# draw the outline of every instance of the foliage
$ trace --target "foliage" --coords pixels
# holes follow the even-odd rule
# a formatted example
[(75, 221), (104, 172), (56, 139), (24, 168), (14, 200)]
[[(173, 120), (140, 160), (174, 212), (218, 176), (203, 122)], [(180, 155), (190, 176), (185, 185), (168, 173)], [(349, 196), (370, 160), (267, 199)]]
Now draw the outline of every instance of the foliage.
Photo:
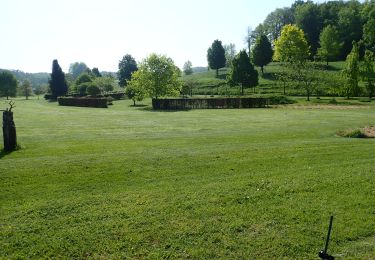
[(116, 86), (116, 82), (114, 78), (110, 76), (102, 76), (94, 79), (93, 84), (94, 82), (94, 85), (98, 86), (102, 93), (103, 92), (109, 92), (114, 90)]
[(48, 84), (43, 84), (36, 86), (33, 91), (34, 93), (34, 94), (39, 96), (39, 95), (47, 93), (48, 89)]
[(174, 96), (179, 94), (180, 90), (182, 84), (179, 79), (180, 75), (180, 71), (175, 65), (172, 59), (167, 57), (163, 55), (151, 54), (148, 58), (144, 59), (140, 65), (138, 71), (133, 73), (134, 78), (128, 83), (144, 88), (144, 92), (148, 94), (150, 97), (157, 98), (168, 95)]
[(87, 95), (87, 88), (90, 86), (92, 86), (92, 82), (83, 82), (76, 86), (76, 89), (78, 93), (80, 96), (84, 96)]
[(362, 62), (360, 71), (361, 77), (365, 84), (367, 91), (369, 99), (371, 100), (375, 93), (375, 67), (374, 69), (375, 63), (375, 57), (374, 53), (368, 50), (366, 50), (363, 62)]
[(360, 91), (358, 83), (359, 79), (359, 51), (358, 44), (354, 42), (353, 41), (353, 46), (352, 50), (348, 56), (347, 55), (345, 67), (343, 71), (343, 77), (345, 81), (345, 83), (343, 86), (343, 91), (348, 99), (352, 96), (358, 96)]
[(254, 87), (259, 84), (258, 83), (258, 73), (254, 68), (254, 67), (251, 63), (248, 55), (247, 54), (245, 50), (243, 50), (232, 60), (231, 70), (228, 77), (228, 82), (232, 85), (241, 85), (241, 93), (243, 96), (244, 92), (244, 88), (247, 87)]
[(6, 97), (8, 101), (9, 97), (15, 97), (17, 93), (17, 89), (18, 83), (16, 79), (12, 73), (8, 71), (4, 71), (0, 72), (0, 96)]
[(188, 61), (184, 63), (183, 70), (183, 72), (186, 74), (184, 75), (189, 75), (193, 74), (192, 64), (191, 61), (188, 60)]
[(96, 77), (102, 77), (102, 76), (98, 68), (94, 67), (92, 70), (92, 74)]
[(328, 66), (329, 61), (335, 60), (338, 56), (340, 52), (341, 45), (339, 41), (339, 34), (337, 30), (334, 26), (328, 25), (322, 31), (320, 35), (319, 42), (321, 47), (318, 50), (318, 56), (325, 60)]
[(374, 52), (375, 50), (375, 9), (374, 12), (374, 18), (372, 18), (369, 20), (367, 22), (364, 26), (363, 30), (363, 34), (364, 42), (367, 48)]
[(274, 60), (292, 63), (298, 62), (299, 63), (304, 62), (308, 58), (309, 54), (309, 47), (304, 35), (304, 32), (295, 25), (287, 25), (282, 28), (281, 36), (275, 41), (275, 45)]
[(32, 96), (32, 92), (33, 92), (31, 84), (29, 80), (25, 80), (21, 83), (20, 88), (21, 94), (25, 96), (26, 100), (28, 99), (31, 94)]
[(223, 46), (225, 51), (226, 65), (226, 67), (230, 68), (232, 60), (235, 58), (236, 54), (236, 49), (235, 44), (231, 43), (227, 45), (225, 45)]
[(291, 72), (290, 74), (294, 82), (296, 82), (297, 86), (305, 90), (307, 101), (310, 101), (310, 97), (314, 92), (317, 89), (319, 81), (319, 75), (315, 63), (304, 62), (302, 63), (293, 63), (289, 65)]
[(101, 92), (100, 88), (97, 86), (93, 84), (89, 85), (86, 89), (86, 93), (90, 96), (94, 96), (94, 97), (100, 94)]
[[(284, 7), (286, 8), (278, 8), (269, 14), (267, 16), (263, 24), (263, 30), (266, 30), (266, 34), (269, 38), (271, 42), (275, 41), (280, 37), (281, 33), (283, 27), (290, 24), (294, 24), (295, 22), (294, 12), (292, 8)], [(260, 28), (259, 26), (256, 28)]]
[(311, 47), (311, 55), (314, 56), (316, 52), (319, 45), (318, 40), (319, 42), (319, 36), (322, 25), (318, 5), (312, 2), (308, 2), (298, 6), (295, 11), (295, 21), (297, 26), (304, 32), (307, 39), (308, 43)]
[(138, 68), (137, 64), (135, 60), (130, 54), (126, 54), (119, 62), (117, 76), (118, 74), (119, 83), (120, 87), (124, 87), (127, 86), (128, 81), (130, 81), (132, 76), (132, 73), (138, 70)]
[(271, 44), (268, 39), (265, 35), (261, 35), (258, 39), (257, 37), (252, 53), (253, 57), (253, 61), (255, 65), (260, 67), (261, 68), (262, 76), (264, 73), (264, 67), (272, 61), (273, 52)]
[(89, 68), (87, 66), (84, 62), (75, 62), (71, 64), (70, 65), (69, 70), (69, 74), (72, 75), (74, 81), (75, 80), (76, 80), (79, 75), (86, 72)]
[(140, 73), (139, 71), (138, 71), (133, 74), (133, 78), (132, 79), (129, 83), (125, 90), (125, 94), (126, 94), (128, 98), (133, 100), (133, 105), (136, 106), (136, 101), (141, 101), (146, 97), (147, 93), (145, 88), (140, 84), (142, 80), (138, 80)]
[(51, 93), (54, 97), (63, 96), (67, 94), (68, 90), (68, 86), (65, 79), (65, 75), (59, 65), (57, 60), (53, 60), (52, 70), (51, 77), (49, 81), (49, 86)]
[(75, 81), (75, 85), (78, 86), (83, 83), (92, 82), (93, 80), (93, 79), (87, 72), (83, 72), (85, 73), (82, 73), (77, 77)]
[(107, 108), (110, 102), (108, 98), (98, 97), (58, 97), (57, 102), (58, 100), (59, 105), (64, 106), (69, 106), (88, 107)]
[(225, 67), (226, 64), (225, 51), (224, 47), (222, 46), (222, 42), (218, 40), (215, 40), (210, 47), (207, 52), (207, 57), (208, 63), (210, 68), (216, 70), (216, 77), (218, 77), (218, 70), (221, 68)]

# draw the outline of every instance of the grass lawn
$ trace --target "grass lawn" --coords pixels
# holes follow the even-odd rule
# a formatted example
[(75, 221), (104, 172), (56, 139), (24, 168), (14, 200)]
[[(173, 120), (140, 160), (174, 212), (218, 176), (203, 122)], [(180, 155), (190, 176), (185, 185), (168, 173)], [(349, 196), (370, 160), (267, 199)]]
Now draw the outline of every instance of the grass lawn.
[(14, 114), (18, 137), (22, 149), (9, 154), (0, 153), (0, 258), (117, 258), (154, 259), (163, 258), (262, 259), (281, 258), (317, 259), (317, 252), (323, 248), (330, 214), (335, 216), (329, 252), (338, 257), (371, 259), (375, 255), (375, 139), (355, 139), (338, 137), (335, 133), (340, 130), (375, 124), (375, 101), (361, 106), (295, 106), (263, 109), (201, 110), (170, 112), (156, 112), (147, 107), (131, 107), (132, 101), (117, 101), (108, 109), (64, 107), (41, 100), (17, 100)]

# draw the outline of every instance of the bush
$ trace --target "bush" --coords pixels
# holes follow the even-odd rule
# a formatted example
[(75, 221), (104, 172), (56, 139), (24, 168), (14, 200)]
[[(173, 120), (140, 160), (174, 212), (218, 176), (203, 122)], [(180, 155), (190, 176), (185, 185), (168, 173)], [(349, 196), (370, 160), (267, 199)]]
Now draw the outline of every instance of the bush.
[(262, 108), (267, 107), (268, 103), (268, 98), (260, 98), (248, 97), (246, 98), (190, 98), (182, 99), (184, 98), (166, 99), (153, 99), (152, 104), (154, 109), (165, 110), (170, 110), (193, 109), (217, 109), (240, 108)]
[(95, 96), (94, 97), (98, 95), (98, 93), (99, 95), (101, 91), (100, 91), (99, 87), (95, 86), (97, 85), (89, 85), (86, 89), (86, 93), (91, 96)]
[(108, 102), (107, 98), (89, 97), (59, 97), (58, 100), (59, 105), (66, 106), (71, 106), (86, 107), (90, 107), (107, 108), (108, 106)]
[(341, 137), (356, 138), (365, 138), (367, 137), (360, 129), (357, 129), (353, 130), (347, 130), (339, 132), (338, 135), (343, 136)]
[(55, 95), (48, 93), (44, 95), (44, 99), (47, 100), (55, 100), (56, 102), (57, 97)]
[(271, 105), (275, 105), (282, 104), (280, 105), (288, 104), (292, 104), (296, 103), (296, 101), (289, 98), (285, 96), (270, 96), (268, 98), (269, 100), (269, 104)]

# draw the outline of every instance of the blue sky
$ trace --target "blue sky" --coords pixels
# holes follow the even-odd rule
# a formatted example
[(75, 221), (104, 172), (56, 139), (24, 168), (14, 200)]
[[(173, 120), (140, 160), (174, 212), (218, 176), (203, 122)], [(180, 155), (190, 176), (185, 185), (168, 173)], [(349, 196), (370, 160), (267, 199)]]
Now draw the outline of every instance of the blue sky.
[(206, 55), (208, 48), (215, 39), (221, 40), (224, 44), (235, 43), (237, 51), (245, 47), (244, 40), (248, 26), (255, 27), (264, 20), (267, 15), (276, 8), (290, 6), (295, 0), (264, 0), (260, 1), (240, 0), (193, 0), (187, 1), (169, 0), (20, 0), (1, 0), (0, 29), (0, 68), (9, 69), (18, 69), (28, 72), (51, 72), (52, 59), (58, 59), (61, 67), (67, 73), (70, 63), (78, 61), (85, 62), (90, 68), (97, 67), (102, 71), (117, 71), (118, 61), (126, 54), (130, 54), (139, 62), (151, 53), (164, 54), (172, 58), (177, 66), (182, 67), (185, 61), (190, 60), (194, 66), (207, 66)]

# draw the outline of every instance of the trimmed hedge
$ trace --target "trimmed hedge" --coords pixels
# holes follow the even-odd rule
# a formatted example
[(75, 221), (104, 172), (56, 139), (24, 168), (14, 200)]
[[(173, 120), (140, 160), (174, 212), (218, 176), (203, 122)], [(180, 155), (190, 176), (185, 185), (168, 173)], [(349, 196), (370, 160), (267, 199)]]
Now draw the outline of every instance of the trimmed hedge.
[(58, 97), (58, 101), (59, 105), (65, 106), (69, 106), (88, 107), (107, 108), (108, 106), (108, 102), (107, 98), (91, 97)]
[(111, 92), (113, 93), (108, 93), (103, 96), (107, 97), (111, 97), (116, 100), (120, 100), (120, 99), (124, 98), (125, 94), (125, 92)]
[(248, 108), (264, 108), (268, 106), (269, 100), (265, 98), (246, 97), (247, 98), (190, 98), (168, 99), (152, 99), (152, 104), (154, 109), (159, 110), (173, 110), (196, 109), (213, 109)]
[(57, 97), (51, 94), (48, 93), (44, 95), (44, 99), (47, 100), (56, 100), (57, 98)]

